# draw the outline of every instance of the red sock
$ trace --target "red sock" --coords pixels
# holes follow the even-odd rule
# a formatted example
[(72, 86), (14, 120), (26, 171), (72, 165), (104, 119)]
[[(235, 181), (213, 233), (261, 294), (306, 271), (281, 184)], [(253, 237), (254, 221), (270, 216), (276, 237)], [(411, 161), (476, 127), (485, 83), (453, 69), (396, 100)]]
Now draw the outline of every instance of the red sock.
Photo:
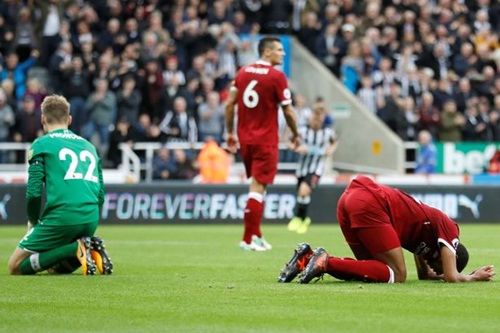
[(374, 260), (364, 260), (360, 261), (349, 258), (330, 257), (329, 259), (327, 273), (338, 279), (350, 281), (375, 282), (389, 283), (394, 282), (394, 275), (391, 269), (382, 262)]
[(246, 243), (250, 243), (252, 235), (256, 235), (261, 238), (260, 226), (263, 213), (263, 196), (259, 193), (254, 192), (250, 192), (248, 200), (245, 208), (244, 219), (244, 232), (243, 239)]

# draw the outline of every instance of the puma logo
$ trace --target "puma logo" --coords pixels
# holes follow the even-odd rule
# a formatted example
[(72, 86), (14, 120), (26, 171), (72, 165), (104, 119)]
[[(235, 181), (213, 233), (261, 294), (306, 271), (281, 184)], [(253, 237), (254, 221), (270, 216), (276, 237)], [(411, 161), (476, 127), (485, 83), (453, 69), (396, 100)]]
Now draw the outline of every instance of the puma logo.
[(459, 205), (467, 208), (471, 210), (473, 216), (477, 219), (480, 217), (480, 213), (478, 207), (479, 207), (479, 203), (482, 201), (483, 197), (481, 194), (476, 195), (475, 199), (471, 200), (468, 196), (462, 194), (458, 196), (458, 201)]
[(0, 203), (0, 215), (3, 220), (7, 219), (8, 217), (7, 209), (6, 208), (7, 202), (9, 202), (11, 198), (11, 195), (9, 194), (5, 194), (1, 202)]

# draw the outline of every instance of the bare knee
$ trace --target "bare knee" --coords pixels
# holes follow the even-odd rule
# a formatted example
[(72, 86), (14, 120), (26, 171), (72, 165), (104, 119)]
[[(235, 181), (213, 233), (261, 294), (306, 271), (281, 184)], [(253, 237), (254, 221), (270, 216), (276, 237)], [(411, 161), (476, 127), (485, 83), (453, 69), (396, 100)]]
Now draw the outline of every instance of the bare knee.
[(393, 270), (394, 274), (394, 282), (397, 283), (403, 283), (406, 281), (407, 275), (406, 267), (401, 267), (397, 268), (390, 268)]
[(20, 262), (11, 258), (8, 263), (8, 270), (10, 275), (21, 275), (20, 266)]
[(30, 253), (20, 249), (21, 248), (16, 248), (14, 252), (10, 258), (8, 264), (8, 270), (10, 275), (21, 275), (22, 273), (20, 269), (21, 264), (24, 260), (30, 256)]

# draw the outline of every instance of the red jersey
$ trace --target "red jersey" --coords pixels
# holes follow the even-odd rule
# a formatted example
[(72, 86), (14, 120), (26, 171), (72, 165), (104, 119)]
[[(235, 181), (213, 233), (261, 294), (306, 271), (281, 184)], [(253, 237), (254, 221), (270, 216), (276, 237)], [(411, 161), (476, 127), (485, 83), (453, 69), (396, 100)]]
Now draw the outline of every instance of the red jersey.
[(399, 238), (402, 247), (417, 255), (422, 255), (426, 258), (438, 258), (441, 245), (447, 246), (454, 254), (459, 241), (459, 226), (445, 214), (437, 209), (429, 206), (415, 199), (410, 195), (401, 190), (387, 186), (378, 184), (369, 178), (364, 176), (357, 176), (350, 184), (346, 190), (346, 192), (357, 187), (363, 187), (374, 195), (389, 216), (392, 224)]
[(237, 73), (232, 89), (237, 89), (238, 93), (238, 119), (237, 123), (238, 137), (239, 141), (243, 144), (258, 145), (277, 145), (279, 142), (278, 125), (278, 111), (280, 105), (284, 105), (291, 104), (291, 95), (285, 75), (280, 71), (271, 66), (269, 62), (259, 61), (243, 67)]

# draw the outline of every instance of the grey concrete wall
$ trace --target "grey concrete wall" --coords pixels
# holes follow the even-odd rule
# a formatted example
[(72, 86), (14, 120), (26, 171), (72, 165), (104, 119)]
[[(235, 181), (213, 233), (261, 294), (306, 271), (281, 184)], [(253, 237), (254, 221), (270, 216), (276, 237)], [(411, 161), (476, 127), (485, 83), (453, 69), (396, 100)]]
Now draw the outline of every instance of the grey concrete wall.
[(339, 146), (333, 158), (334, 168), (358, 172), (385, 174), (392, 173), (404, 173), (405, 152), (403, 141), (380, 121), (377, 116), (369, 112), (343, 85), (339, 80), (335, 77), (305, 48), (297, 40), (293, 39), (291, 53), (291, 86), (294, 91), (298, 91), (305, 95), (309, 102), (314, 101), (317, 96), (322, 96), (333, 115), (335, 122), (335, 128), (339, 137)]

